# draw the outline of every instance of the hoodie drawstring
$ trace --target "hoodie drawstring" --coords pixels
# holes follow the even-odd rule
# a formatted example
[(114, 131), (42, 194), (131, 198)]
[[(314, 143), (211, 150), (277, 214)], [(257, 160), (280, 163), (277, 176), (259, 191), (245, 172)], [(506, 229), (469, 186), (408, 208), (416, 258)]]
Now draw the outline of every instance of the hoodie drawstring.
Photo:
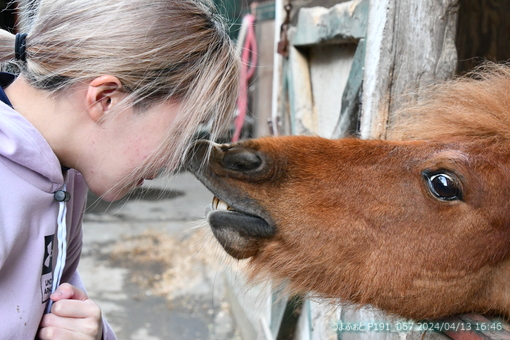
[[(52, 289), (52, 294), (57, 289), (60, 283), (65, 265), (66, 261), (67, 247), (67, 233), (66, 218), (67, 208), (66, 203), (70, 198), (70, 194), (66, 190), (66, 186), (64, 183), (63, 189), (58, 191), (54, 193), (54, 197), (59, 203), (59, 211), (57, 219), (58, 229), (57, 227), (58, 250), (58, 254), (53, 276)], [(50, 299), (47, 306), (46, 313), (50, 313), (53, 301)]]

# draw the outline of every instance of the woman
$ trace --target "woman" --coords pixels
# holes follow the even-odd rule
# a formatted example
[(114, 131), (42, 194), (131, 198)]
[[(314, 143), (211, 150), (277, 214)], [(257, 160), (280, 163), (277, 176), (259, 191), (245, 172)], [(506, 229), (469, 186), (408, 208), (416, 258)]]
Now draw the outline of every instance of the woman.
[(108, 201), (122, 198), (129, 190), (158, 175), (163, 168), (170, 173), (178, 168), (184, 153), (200, 124), (210, 124), (214, 139), (233, 111), (237, 94), (238, 61), (223, 24), (208, 0), (40, 0), (34, 5), (20, 3), (20, 15), (23, 34), (13, 35), (5, 31), (0, 31), (0, 61), (19, 68), (19, 76), (6, 73), (0, 75), (0, 205), (0, 330), (1, 338), (11, 339), (115, 339), (114, 334), (102, 318), (100, 307), (88, 298), (76, 270), (81, 250), (81, 224), (87, 188)]

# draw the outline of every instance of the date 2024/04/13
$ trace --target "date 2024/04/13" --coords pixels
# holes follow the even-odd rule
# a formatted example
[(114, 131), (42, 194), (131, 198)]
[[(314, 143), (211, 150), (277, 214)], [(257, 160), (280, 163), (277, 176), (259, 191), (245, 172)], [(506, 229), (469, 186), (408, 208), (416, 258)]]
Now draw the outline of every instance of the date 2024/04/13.
[(504, 329), (502, 322), (442, 322), (410, 322), (399, 322), (395, 323), (381, 322), (370, 322), (366, 323), (360, 322), (337, 322), (333, 323), (333, 330), (340, 332), (409, 332), (416, 331), (416, 332), (431, 331), (500, 331)]

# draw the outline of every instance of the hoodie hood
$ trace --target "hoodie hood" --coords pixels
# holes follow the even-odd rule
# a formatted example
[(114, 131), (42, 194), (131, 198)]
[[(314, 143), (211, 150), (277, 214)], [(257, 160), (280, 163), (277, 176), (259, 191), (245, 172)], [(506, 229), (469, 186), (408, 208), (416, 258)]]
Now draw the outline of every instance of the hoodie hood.
[[(5, 165), (16, 170), (21, 170), (16, 167), (23, 167), (32, 171), (15, 171), (26, 180), (42, 190), (49, 192), (53, 192), (60, 189), (64, 182), (60, 163), (58, 159), (48, 143), (35, 127), (23, 116), (4, 102), (0, 102), (0, 161), (6, 163)], [(53, 185), (49, 186), (48, 181)]]

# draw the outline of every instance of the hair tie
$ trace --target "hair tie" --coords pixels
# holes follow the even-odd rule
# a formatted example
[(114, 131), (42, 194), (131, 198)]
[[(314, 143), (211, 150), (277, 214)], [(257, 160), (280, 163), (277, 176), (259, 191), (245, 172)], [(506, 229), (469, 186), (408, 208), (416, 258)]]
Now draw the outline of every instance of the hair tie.
[(15, 59), (18, 60), (22, 61), (26, 61), (26, 41), (27, 33), (17, 33), (15, 39)]

